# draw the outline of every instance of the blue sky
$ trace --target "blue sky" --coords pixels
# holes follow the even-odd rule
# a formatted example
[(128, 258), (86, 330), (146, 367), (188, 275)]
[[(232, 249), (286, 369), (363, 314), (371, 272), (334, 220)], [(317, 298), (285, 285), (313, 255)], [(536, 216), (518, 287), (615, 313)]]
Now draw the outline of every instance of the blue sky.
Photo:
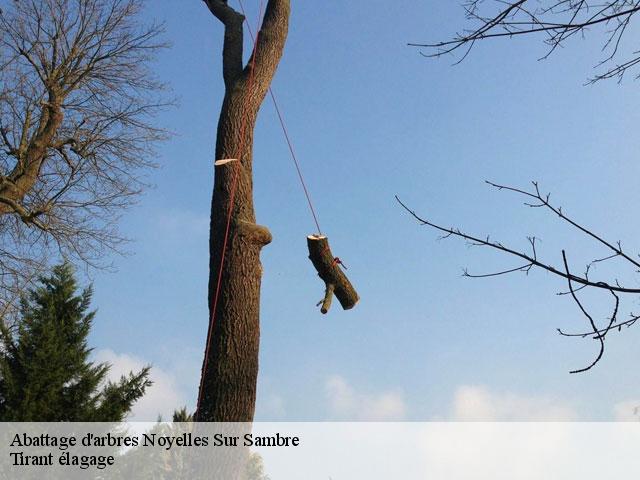
[[(480, 273), (514, 265), (511, 259), (452, 240), (438, 241), (436, 232), (417, 225), (394, 201), (395, 193), (419, 213), (435, 221), (493, 237), (525, 249), (527, 234), (542, 237), (540, 252), (548, 262), (560, 262), (563, 247), (578, 268), (603, 252), (544, 212), (523, 207), (519, 197), (485, 187), (484, 179), (521, 187), (536, 179), (569, 214), (638, 252), (637, 202), (638, 84), (629, 77), (620, 86), (613, 81), (583, 86), (600, 54), (598, 33), (574, 40), (547, 60), (537, 61), (546, 51), (540, 39), (530, 38), (481, 44), (461, 65), (453, 66), (454, 58), (426, 59), (405, 43), (447, 39), (464, 24), (462, 7), (450, 0), (337, 2), (293, 2), (290, 32), (284, 57), (273, 84), (323, 228), (362, 298), (356, 309), (345, 312), (335, 307), (324, 317), (315, 307), (324, 289), (306, 255), (306, 236), (315, 230), (272, 106), (265, 101), (255, 132), (254, 168), (257, 218), (273, 232), (274, 242), (263, 250), (262, 328), (257, 418), (263, 420), (494, 418), (574, 418), (600, 421), (622, 416), (640, 401), (640, 373), (630, 367), (639, 361), (637, 328), (609, 337), (604, 360), (588, 374), (568, 375), (569, 370), (587, 365), (598, 351), (594, 341), (559, 338), (554, 329), (582, 330), (587, 325), (568, 297), (555, 296), (565, 283), (543, 272), (480, 280), (461, 278), (463, 266)], [(96, 320), (91, 339), (99, 358), (114, 362), (114, 372), (151, 362), (158, 380), (153, 397), (137, 412), (137, 419), (152, 419), (183, 404), (194, 408), (208, 320), (206, 311), (208, 214), (212, 184), (215, 129), (223, 92), (220, 60), (222, 29), (201, 1), (150, 0), (144, 18), (165, 21), (172, 48), (162, 53), (157, 64), (158, 76), (170, 83), (181, 105), (157, 119), (176, 135), (159, 149), (159, 168), (149, 179), (155, 185), (123, 219), (121, 230), (133, 240), (128, 258), (115, 258), (117, 273), (94, 272)], [(594, 310), (605, 316), (611, 299), (603, 294), (585, 297)], [(255, 25), (259, 2), (246, 0), (250, 21)], [(616, 274), (634, 283), (634, 271), (623, 275)], [(632, 298), (627, 308), (640, 308)]]

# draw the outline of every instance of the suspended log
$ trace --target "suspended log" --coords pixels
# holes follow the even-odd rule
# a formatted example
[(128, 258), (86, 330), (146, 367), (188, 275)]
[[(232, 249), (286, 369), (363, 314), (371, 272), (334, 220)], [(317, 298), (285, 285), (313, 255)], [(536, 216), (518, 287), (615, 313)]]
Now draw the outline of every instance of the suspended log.
[(359, 296), (342, 270), (341, 265), (344, 266), (338, 257), (334, 257), (330, 249), (327, 237), (320, 235), (309, 235), (307, 238), (309, 253), (309, 257), (318, 273), (318, 275), (325, 283), (325, 298), (317, 304), (321, 306), (321, 313), (326, 314), (330, 308), (332, 297), (334, 293), (344, 310), (352, 309), (359, 300)]

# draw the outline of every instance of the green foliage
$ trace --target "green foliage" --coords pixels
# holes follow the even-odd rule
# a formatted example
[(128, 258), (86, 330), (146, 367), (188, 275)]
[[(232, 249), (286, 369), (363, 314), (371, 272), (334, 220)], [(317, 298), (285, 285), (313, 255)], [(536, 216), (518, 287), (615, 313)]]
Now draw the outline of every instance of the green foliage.
[(247, 463), (246, 468), (246, 476), (247, 480), (271, 480), (264, 472), (264, 466), (262, 457), (256, 452), (252, 452)]
[(193, 415), (188, 413), (186, 406), (180, 409), (174, 410), (172, 421), (175, 422), (180, 422), (184, 423), (187, 422), (191, 422), (194, 420)]
[(5, 327), (0, 328), (0, 421), (119, 421), (125, 418), (135, 402), (144, 395), (146, 388), (152, 384), (149, 378), (149, 365), (136, 373), (131, 372), (116, 382), (105, 382), (110, 366), (107, 362), (96, 364), (88, 360), (92, 350), (88, 347), (87, 340), (96, 311), (89, 311), (92, 294), (91, 286), (79, 293), (72, 266), (64, 264), (54, 268), (50, 276), (40, 278), (38, 287), (32, 289), (22, 301), (17, 325), (11, 331)]

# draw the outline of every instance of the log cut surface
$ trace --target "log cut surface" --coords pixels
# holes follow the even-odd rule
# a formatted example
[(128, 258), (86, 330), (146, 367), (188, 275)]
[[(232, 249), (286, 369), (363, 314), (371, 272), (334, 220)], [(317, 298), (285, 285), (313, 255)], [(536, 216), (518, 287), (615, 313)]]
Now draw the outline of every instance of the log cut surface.
[(333, 255), (330, 249), (327, 236), (318, 235), (308, 235), (307, 240), (309, 252), (309, 257), (318, 273), (318, 275), (325, 283), (325, 297), (318, 305), (322, 304), (321, 311), (324, 315), (330, 308), (332, 297), (334, 293), (344, 310), (352, 309), (359, 300), (359, 296), (341, 268), (338, 258)]

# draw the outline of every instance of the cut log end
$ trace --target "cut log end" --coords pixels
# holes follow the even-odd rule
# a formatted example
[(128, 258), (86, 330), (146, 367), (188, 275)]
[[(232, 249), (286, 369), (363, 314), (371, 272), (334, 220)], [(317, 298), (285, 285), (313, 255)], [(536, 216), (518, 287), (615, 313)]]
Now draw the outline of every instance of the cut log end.
[(222, 166), (232, 162), (237, 162), (238, 160), (239, 159), (231, 158), (226, 158), (228, 159), (224, 159), (216, 160), (214, 163), (215, 166)]
[(320, 302), (322, 314), (327, 313), (330, 307), (332, 296), (335, 295), (342, 307), (346, 310), (353, 308), (359, 300), (359, 296), (340, 267), (339, 259), (333, 255), (330, 249), (327, 236), (321, 235), (309, 235), (307, 238), (309, 253), (309, 257), (318, 273), (318, 275), (325, 283), (325, 295), (324, 300)]

